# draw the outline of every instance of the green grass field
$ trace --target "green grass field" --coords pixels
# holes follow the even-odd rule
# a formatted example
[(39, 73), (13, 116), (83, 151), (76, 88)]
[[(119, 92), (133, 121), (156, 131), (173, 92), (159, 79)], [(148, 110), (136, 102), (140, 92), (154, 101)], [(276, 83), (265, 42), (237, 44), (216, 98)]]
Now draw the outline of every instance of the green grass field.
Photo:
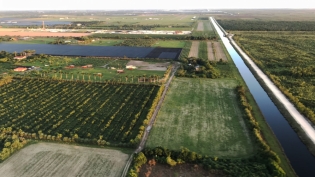
[(250, 156), (255, 152), (254, 147), (244, 122), (237, 98), (234, 89), (238, 83), (234, 80), (216, 80), (200, 79), (176, 78), (172, 83), (169, 91), (148, 139), (147, 146), (152, 147), (160, 146), (175, 150), (181, 147), (185, 147), (198, 153), (220, 157), (224, 157), (233, 158)]
[[(25, 44), (48, 44), (55, 41), (58, 38), (51, 37), (53, 38), (39, 37), (33, 37), (35, 38), (24, 40), (10, 41), (7, 43)], [(90, 43), (84, 45), (101, 46), (113, 46), (122, 42), (124, 40), (112, 39), (99, 39), (101, 40), (96, 40)], [(67, 45), (79, 45), (81, 44), (74, 43), (70, 43)], [(63, 39), (66, 40), (68, 39)]]
[(162, 41), (164, 40), (159, 40), (153, 45), (151, 46), (154, 47), (162, 47), (177, 48), (182, 48), (184, 47), (186, 42), (184, 41), (172, 40), (168, 40)]

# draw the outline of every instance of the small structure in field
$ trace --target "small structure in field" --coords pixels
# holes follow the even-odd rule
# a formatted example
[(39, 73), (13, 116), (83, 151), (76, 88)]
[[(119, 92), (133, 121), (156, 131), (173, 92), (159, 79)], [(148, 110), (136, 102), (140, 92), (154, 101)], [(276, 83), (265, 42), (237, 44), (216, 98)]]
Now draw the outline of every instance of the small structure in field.
[(138, 68), (136, 66), (132, 65), (126, 65), (126, 69), (130, 69), (130, 70)]
[(74, 68), (76, 66), (74, 65), (69, 65), (69, 68)]
[(91, 64), (85, 65), (89, 68), (92, 68), (94, 66)]
[(17, 67), (19, 68), (15, 68), (14, 71), (21, 72), (26, 71), (28, 69), (24, 67)]
[(27, 56), (15, 56), (14, 59), (18, 60), (22, 60), (27, 58)]
[(89, 68), (86, 66), (82, 66), (82, 68)]
[(117, 70), (117, 73), (124, 73), (124, 70)]

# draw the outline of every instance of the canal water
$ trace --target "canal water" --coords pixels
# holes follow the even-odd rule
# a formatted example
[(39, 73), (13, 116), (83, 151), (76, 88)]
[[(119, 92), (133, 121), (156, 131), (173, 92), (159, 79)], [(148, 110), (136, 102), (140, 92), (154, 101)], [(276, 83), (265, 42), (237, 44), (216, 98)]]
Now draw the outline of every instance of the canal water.
[(285, 153), (298, 176), (303, 177), (315, 177), (315, 158), (309, 151), (299, 138), (298, 136), (280, 112), (264, 90), (246, 65), (243, 60), (236, 51), (233, 47), (215, 22), (211, 19), (212, 23), (214, 26), (235, 64), (246, 83), (250, 91), (258, 105), (266, 120), (269, 125), (273, 131), (283, 148)]

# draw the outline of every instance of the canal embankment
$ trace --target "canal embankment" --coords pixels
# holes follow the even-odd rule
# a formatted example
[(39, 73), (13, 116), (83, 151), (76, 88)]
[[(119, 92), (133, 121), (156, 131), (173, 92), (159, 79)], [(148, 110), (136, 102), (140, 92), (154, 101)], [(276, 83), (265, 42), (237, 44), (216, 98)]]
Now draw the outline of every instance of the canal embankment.
[(289, 100), (275, 85), (269, 78), (250, 58), (236, 43), (231, 36), (227, 36), (233, 46), (245, 61), (245, 62), (249, 68), (258, 80), (268, 94), (272, 100), (279, 108), (279, 109), (285, 116), (288, 120), (290, 124), (298, 134), (299, 136), (308, 147), (312, 154), (315, 154), (315, 130), (311, 123), (307, 119), (307, 118), (303, 116)]
[[(229, 54), (246, 84), (250, 92), (258, 106), (261, 113), (263, 114), (264, 120), (260, 122), (260, 125), (267, 123), (266, 132), (269, 134), (267, 130), (269, 126), (276, 137), (276, 141), (277, 141), (281, 144), (283, 151), (277, 151), (280, 155), (284, 152), (286, 157), (289, 159), (290, 163), (298, 176), (302, 177), (315, 176), (315, 170), (313, 167), (315, 163), (315, 157), (312, 155), (294, 129), (290, 125), (288, 120), (283, 116), (286, 115), (280, 112), (281, 107), (275, 105), (276, 102), (271, 99), (272, 95), (267, 94), (268, 90), (262, 87), (265, 87), (262, 79), (257, 76), (256, 73), (244, 58), (242, 58), (240, 54), (231, 43), (225, 36), (228, 36), (224, 30), (223, 32), (219, 25), (215, 20), (211, 18), (211, 20), (216, 29), (219, 36)], [(264, 136), (270, 146), (274, 146), (277, 150), (279, 146), (269, 141), (274, 139), (273, 136)], [(286, 160), (282, 161), (285, 164), (287, 164)], [(277, 99), (276, 97), (273, 98)]]

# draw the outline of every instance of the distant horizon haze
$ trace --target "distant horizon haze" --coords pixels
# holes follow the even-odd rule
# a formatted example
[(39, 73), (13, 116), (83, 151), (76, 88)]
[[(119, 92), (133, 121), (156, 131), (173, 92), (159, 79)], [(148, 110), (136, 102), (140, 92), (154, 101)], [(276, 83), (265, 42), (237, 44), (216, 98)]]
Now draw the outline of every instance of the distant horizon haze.
[(259, 0), (247, 1), (243, 0), (237, 1), (230, 0), (220, 1), (210, 1), (200, 0), (192, 1), (158, 0), (131, 0), (117, 0), (113, 1), (95, 0), (56, 0), (52, 1), (44, 0), (31, 0), (27, 1), (23, 0), (0, 0), (0, 11), (12, 11), (16, 10), (20, 11), (27, 10), (173, 10), (196, 9), (207, 9), (211, 10), (228, 9), (315, 9), (315, 3), (310, 0), (293, 0), (289, 1), (277, 0), (273, 0), (257, 1)]

